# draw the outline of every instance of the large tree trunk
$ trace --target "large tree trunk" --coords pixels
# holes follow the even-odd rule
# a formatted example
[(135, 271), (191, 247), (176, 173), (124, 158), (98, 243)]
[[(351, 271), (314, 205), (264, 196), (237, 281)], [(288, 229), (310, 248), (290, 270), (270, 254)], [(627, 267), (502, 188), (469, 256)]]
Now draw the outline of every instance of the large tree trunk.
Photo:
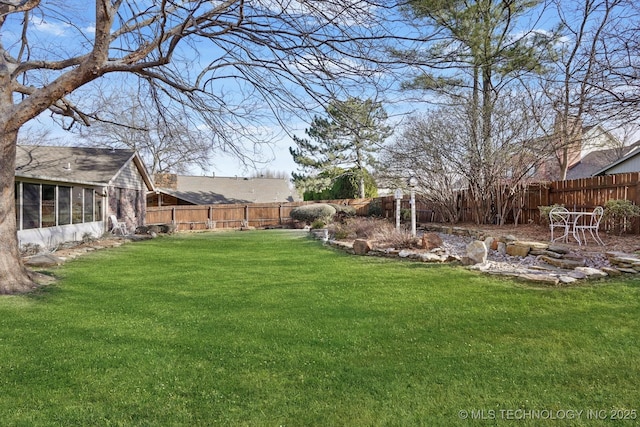
[(26, 292), (32, 289), (36, 286), (26, 268), (23, 266), (19, 252), (17, 235), (15, 197), (15, 173), (17, 132), (5, 132), (0, 134), (0, 294), (10, 294)]

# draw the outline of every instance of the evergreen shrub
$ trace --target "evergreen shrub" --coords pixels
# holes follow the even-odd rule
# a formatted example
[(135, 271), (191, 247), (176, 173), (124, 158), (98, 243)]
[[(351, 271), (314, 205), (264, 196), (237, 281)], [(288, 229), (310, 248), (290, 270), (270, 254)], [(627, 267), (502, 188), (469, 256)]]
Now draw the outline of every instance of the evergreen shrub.
[(336, 210), (332, 205), (320, 203), (318, 204), (313, 204), (305, 205), (293, 208), (290, 214), (292, 219), (310, 224), (318, 220), (326, 223), (330, 222), (332, 216), (336, 214)]

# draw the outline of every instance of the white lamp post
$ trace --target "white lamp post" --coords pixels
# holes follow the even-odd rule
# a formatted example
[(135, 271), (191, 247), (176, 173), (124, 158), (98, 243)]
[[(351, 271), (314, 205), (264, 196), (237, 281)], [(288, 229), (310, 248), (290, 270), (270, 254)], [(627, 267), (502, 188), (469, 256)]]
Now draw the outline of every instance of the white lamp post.
[(401, 201), (403, 197), (403, 194), (401, 189), (396, 189), (394, 193), (394, 197), (396, 202), (396, 209), (395, 214), (396, 226), (396, 230), (400, 229), (401, 207)]
[(410, 188), (410, 195), (411, 217), (411, 233), (414, 238), (416, 235), (416, 217), (415, 194), (415, 188), (418, 182), (415, 176), (411, 176), (408, 181), (408, 184)]

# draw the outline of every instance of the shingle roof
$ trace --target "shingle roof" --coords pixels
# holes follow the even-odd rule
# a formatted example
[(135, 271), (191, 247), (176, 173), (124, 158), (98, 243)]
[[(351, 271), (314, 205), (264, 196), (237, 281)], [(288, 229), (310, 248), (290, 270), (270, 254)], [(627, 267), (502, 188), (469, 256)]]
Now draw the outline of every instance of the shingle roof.
[(198, 205), (215, 204), (248, 203), (263, 203), (293, 201), (301, 200), (294, 188), (290, 187), (288, 180), (272, 178), (214, 177), (196, 176), (186, 176), (178, 175), (177, 180), (177, 189), (158, 189), (163, 192)]
[[(623, 159), (626, 158), (626, 155), (634, 151), (640, 146), (640, 142), (637, 142), (629, 146), (624, 147), (622, 150), (610, 149), (606, 149), (592, 152), (588, 154), (579, 162), (570, 168), (567, 172), (567, 180), (585, 178), (593, 176), (597, 174), (604, 169), (607, 169), (615, 164), (619, 163)], [(621, 153), (624, 157), (619, 159)]]
[[(134, 150), (122, 149), (106, 149), (82, 147), (47, 146), (31, 145), (18, 145), (16, 156), (16, 177), (29, 178), (54, 181), (98, 185), (107, 185), (129, 161), (134, 160), (139, 164), (139, 159)], [(143, 167), (140, 162), (138, 168)], [(149, 179), (145, 175), (145, 180)]]

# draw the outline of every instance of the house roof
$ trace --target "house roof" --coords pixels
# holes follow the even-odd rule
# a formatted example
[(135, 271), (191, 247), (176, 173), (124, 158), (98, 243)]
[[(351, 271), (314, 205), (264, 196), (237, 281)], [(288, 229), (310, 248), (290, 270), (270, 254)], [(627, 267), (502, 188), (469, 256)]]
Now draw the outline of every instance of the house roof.
[[(567, 174), (567, 179), (570, 180), (590, 177), (596, 175), (604, 168), (605, 170), (620, 162), (627, 157), (631, 153), (637, 150), (640, 145), (640, 141), (630, 146), (625, 147), (621, 150), (609, 149), (594, 151), (588, 154), (568, 169)], [(624, 157), (622, 159), (616, 160), (621, 153)]]
[(188, 176), (178, 175), (177, 180), (177, 189), (157, 188), (156, 191), (168, 194), (191, 203), (200, 205), (215, 204), (254, 203), (265, 203), (291, 201), (298, 201), (300, 198), (294, 188), (290, 186), (288, 180), (279, 178), (258, 178), (224, 177)]
[(625, 156), (613, 162), (608, 164), (602, 168), (594, 172), (592, 176), (602, 175), (606, 174), (607, 171), (640, 155), (640, 140), (630, 147), (630, 149)]
[(96, 185), (109, 185), (114, 178), (126, 167), (129, 162), (133, 161), (144, 180), (149, 190), (153, 189), (153, 184), (140, 158), (134, 150), (122, 149), (107, 149), (83, 147), (48, 146), (32, 145), (18, 145), (16, 155), (16, 177), (81, 184)]

